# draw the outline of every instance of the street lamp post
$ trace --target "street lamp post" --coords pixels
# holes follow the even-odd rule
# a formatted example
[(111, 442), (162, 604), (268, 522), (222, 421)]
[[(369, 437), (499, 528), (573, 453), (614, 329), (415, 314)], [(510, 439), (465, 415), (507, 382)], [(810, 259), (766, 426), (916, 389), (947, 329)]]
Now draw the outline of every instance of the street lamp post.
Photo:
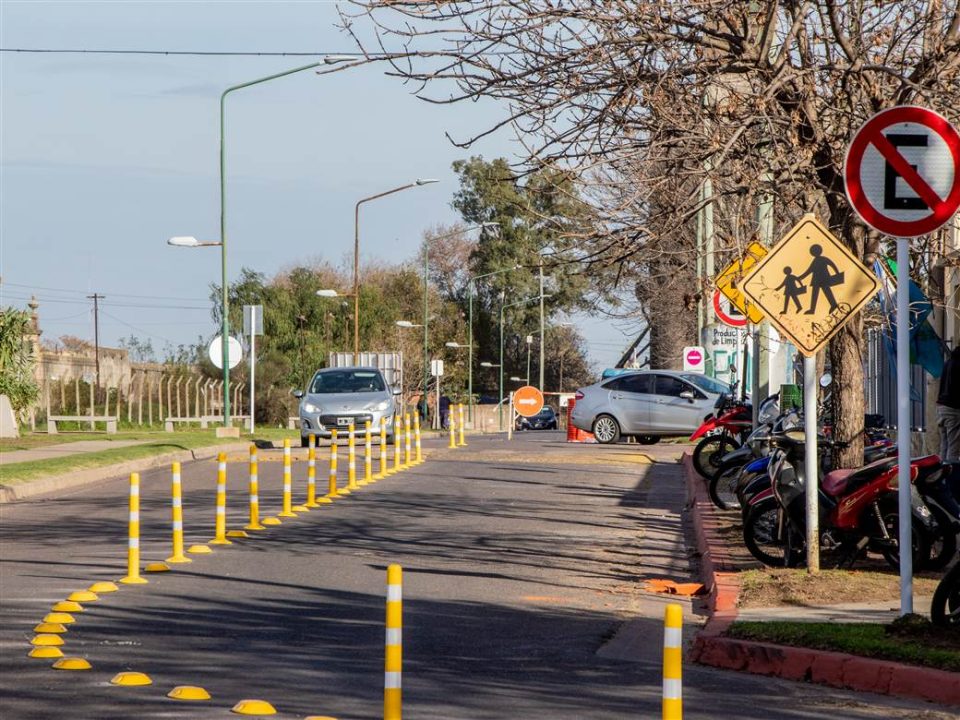
[(527, 304), (541, 300), (541, 295), (511, 303), (502, 304), (500, 311), (500, 353), (499, 376), (499, 430), (503, 432), (503, 397), (504, 389), (503, 366), (504, 344), (504, 313), (507, 308)]
[(519, 264), (512, 267), (499, 270), (474, 276), (468, 280), (468, 417), (471, 422), (473, 421), (473, 395), (472, 390), (474, 346), (473, 325), (473, 302), (475, 287), (478, 280), (519, 269)]
[(220, 134), (219, 172), (220, 196), (220, 242), (197, 242), (195, 238), (181, 236), (169, 239), (168, 244), (185, 247), (219, 246), (221, 250), (221, 322), (223, 415), (223, 427), (229, 427), (230, 420), (229, 343), (229, 305), (227, 281), (227, 244), (226, 221), (225, 170), (225, 101), (228, 94), (238, 90), (318, 67), (358, 59), (352, 56), (327, 55), (320, 61), (229, 87), (221, 94), (220, 101), (219, 126)]
[(379, 193), (360, 199), (355, 206), (355, 233), (354, 256), (353, 288), (354, 302), (354, 364), (359, 363), (359, 211), (362, 204), (378, 199), (412, 188), (438, 182), (436, 179), (418, 179), (413, 182)]

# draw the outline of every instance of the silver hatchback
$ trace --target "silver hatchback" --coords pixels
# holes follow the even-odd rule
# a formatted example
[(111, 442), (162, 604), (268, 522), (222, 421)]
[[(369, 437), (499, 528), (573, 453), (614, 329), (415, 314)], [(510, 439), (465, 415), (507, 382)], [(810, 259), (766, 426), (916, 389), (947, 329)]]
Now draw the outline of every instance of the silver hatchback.
[(730, 392), (730, 386), (721, 381), (698, 374), (664, 370), (655, 370), (619, 375), (578, 390), (571, 418), (573, 426), (593, 433), (599, 443), (614, 443), (624, 436), (635, 436), (642, 442), (652, 443), (665, 436), (688, 436), (700, 426), (705, 416), (711, 413), (720, 394)]
[(344, 432), (352, 423), (356, 430), (362, 431), (366, 421), (370, 421), (373, 432), (379, 433), (381, 418), (386, 420), (388, 435), (393, 436), (393, 420), (397, 403), (396, 396), (400, 392), (392, 390), (379, 369), (371, 367), (338, 367), (319, 370), (312, 379), (306, 392), (298, 390), (292, 394), (300, 399), (299, 414), (302, 446), (307, 446), (310, 434), (330, 438), (332, 428)]

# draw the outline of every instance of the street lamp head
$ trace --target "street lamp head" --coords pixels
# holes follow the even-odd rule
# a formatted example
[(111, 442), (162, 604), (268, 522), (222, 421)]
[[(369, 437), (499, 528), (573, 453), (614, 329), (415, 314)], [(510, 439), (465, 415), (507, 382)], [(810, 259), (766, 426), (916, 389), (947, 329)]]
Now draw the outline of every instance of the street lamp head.
[(458, 348), (465, 347), (457, 342), (450, 341), (452, 342), (447, 342), (445, 343), (445, 347), (452, 348)]
[(487, 361), (480, 362), (480, 366), (486, 368), (497, 368), (501, 366), (499, 364), (495, 364)]
[(335, 290), (331, 289), (321, 289), (316, 291), (316, 295), (320, 297), (331, 298), (339, 297), (339, 293)]
[(418, 179), (415, 181), (415, 185), (420, 186), (440, 182), (436, 179)]
[(395, 323), (397, 327), (404, 328), (411, 328), (415, 327), (411, 321), (405, 320), (399, 320)]
[(358, 56), (333, 54), (324, 56), (322, 60), (326, 65), (331, 65), (343, 62), (350, 62), (358, 59)]
[(167, 244), (172, 246), (183, 247), (195, 247), (199, 245), (198, 240), (192, 236), (176, 236), (168, 239)]
[(521, 382), (522, 380), (523, 379), (517, 376), (511, 376), (509, 379), (512, 381), (517, 382)]

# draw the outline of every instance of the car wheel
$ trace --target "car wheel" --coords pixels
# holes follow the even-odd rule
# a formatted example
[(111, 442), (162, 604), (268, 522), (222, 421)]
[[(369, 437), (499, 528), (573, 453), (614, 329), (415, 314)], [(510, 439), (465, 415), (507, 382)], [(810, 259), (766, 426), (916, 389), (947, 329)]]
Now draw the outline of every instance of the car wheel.
[(615, 418), (609, 415), (602, 415), (595, 419), (593, 426), (593, 434), (599, 443), (604, 444), (612, 444), (619, 441), (621, 433), (619, 425)]
[(658, 436), (641, 435), (637, 437), (637, 442), (642, 445), (653, 445), (658, 443), (662, 439)]

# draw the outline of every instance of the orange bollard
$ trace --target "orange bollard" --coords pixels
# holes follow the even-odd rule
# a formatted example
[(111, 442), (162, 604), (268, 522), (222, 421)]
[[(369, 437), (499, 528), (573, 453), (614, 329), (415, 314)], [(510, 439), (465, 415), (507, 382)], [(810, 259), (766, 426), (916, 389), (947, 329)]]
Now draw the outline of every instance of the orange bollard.
[(225, 545), (233, 543), (226, 536), (226, 454), (222, 452), (218, 454), (218, 466), (216, 500), (215, 538), (209, 542), (214, 545)]
[(290, 439), (284, 439), (283, 450), (283, 488), (282, 509), (278, 516), (288, 518), (297, 516), (292, 510), (292, 488), (290, 443)]
[(249, 479), (248, 484), (249, 506), (249, 519), (248, 524), (243, 528), (246, 530), (262, 530), (266, 527), (260, 523), (259, 511), (258, 478), (258, 458), (256, 445), (251, 444), (249, 448)]
[(125, 584), (144, 584), (148, 581), (140, 576), (139, 566), (140, 552), (140, 545), (139, 490), (139, 473), (131, 473), (130, 477), (129, 496), (128, 558), (128, 564), (127, 575), (119, 581)]
[(172, 542), (173, 550), (171, 556), (165, 559), (167, 563), (189, 563), (193, 560), (185, 556), (184, 551), (182, 504), (181, 468), (180, 462), (173, 462), (172, 467)]
[(331, 433), (330, 455), (329, 464), (329, 481), (327, 497), (331, 500), (340, 496), (337, 484), (338, 463), (337, 430), (332, 428)]

